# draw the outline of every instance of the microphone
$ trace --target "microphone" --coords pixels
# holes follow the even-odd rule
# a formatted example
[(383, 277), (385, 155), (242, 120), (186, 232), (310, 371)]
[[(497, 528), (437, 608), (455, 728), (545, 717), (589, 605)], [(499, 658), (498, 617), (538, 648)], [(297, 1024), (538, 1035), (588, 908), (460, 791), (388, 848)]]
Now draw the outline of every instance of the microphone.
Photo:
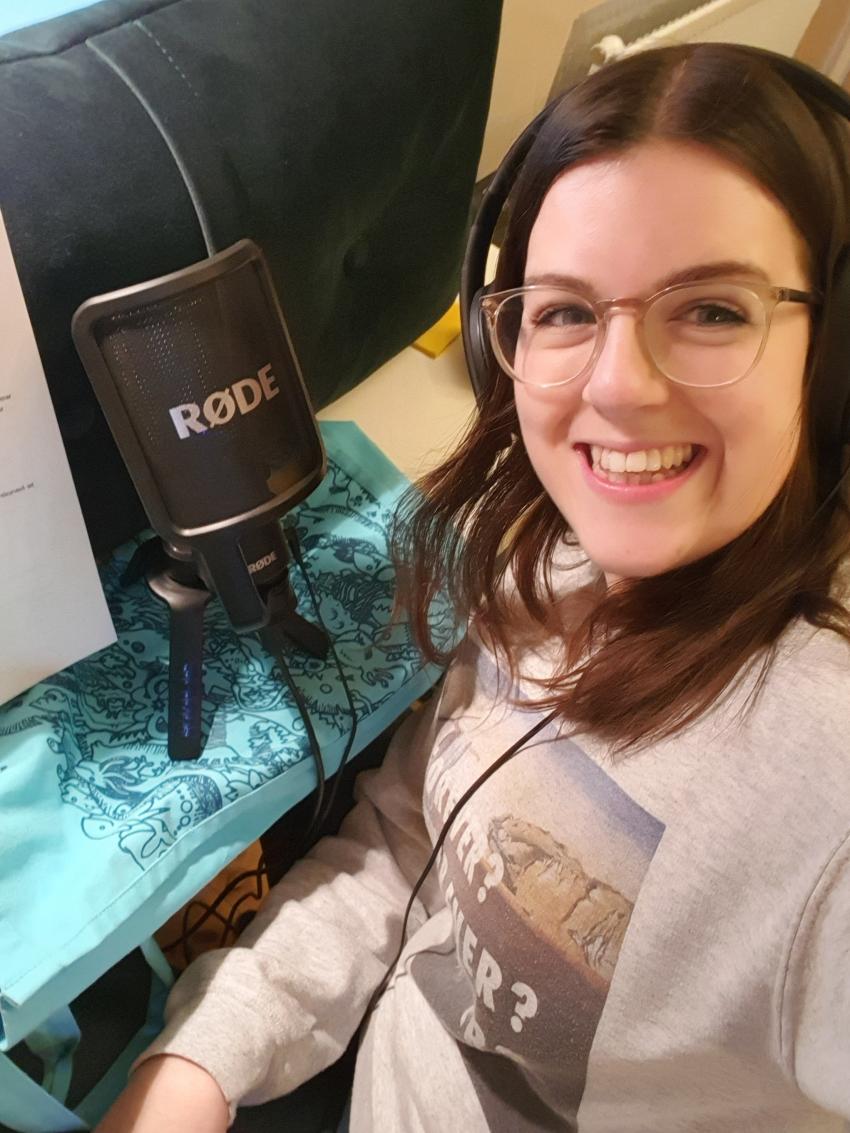
[(329, 644), (324, 631), (299, 615), (288, 572), (292, 556), (278, 520), (322, 481), (326, 470), (326, 455), (310, 401), (264, 257), (254, 242), (246, 240), (177, 272), (87, 300), (73, 316), (71, 335), (157, 538), (141, 545), (124, 575), (126, 584), (145, 576), (150, 589), (170, 608), (168, 751), (172, 759), (194, 759), (200, 754), (204, 608), (215, 593), (236, 632), (260, 632), (262, 642), (274, 650), (280, 632), (313, 654), (324, 657)]

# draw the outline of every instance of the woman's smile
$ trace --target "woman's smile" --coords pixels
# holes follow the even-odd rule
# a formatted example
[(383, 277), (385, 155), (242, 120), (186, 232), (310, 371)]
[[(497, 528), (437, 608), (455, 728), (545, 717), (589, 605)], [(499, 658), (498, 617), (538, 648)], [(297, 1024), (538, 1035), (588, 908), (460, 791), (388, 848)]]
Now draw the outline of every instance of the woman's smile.
[(704, 450), (702, 446), (690, 442), (661, 444), (653, 446), (621, 448), (589, 443), (578, 443), (574, 447), (584, 458), (594, 478), (605, 484), (620, 485), (624, 487), (638, 487), (681, 479), (683, 474)]

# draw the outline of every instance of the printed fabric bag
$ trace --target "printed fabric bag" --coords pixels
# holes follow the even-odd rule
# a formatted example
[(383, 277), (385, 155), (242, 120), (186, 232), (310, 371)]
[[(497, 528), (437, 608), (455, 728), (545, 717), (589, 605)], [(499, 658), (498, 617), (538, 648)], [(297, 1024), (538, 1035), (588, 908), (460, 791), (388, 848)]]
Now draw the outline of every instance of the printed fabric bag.
[[(101, 573), (119, 639), (116, 644), (43, 682), (0, 708), (0, 1053), (26, 1041), (45, 1067), (39, 1084), (0, 1054), (0, 1124), (21, 1133), (84, 1129), (96, 1122), (123, 1083), (130, 1062), (156, 1032), (172, 972), (150, 935), (247, 846), (315, 786), (315, 773), (302, 722), (269, 657), (253, 637), (235, 635), (215, 601), (206, 610), (204, 667), (204, 750), (196, 762), (170, 762), (165, 746), (168, 662), (167, 609), (140, 583), (122, 588), (119, 577), (136, 547), (129, 545), (118, 551)], [(424, 665), (404, 623), (390, 623), (395, 581), (386, 543), (394, 507), (408, 482), (353, 424), (323, 423), (329, 471), (321, 486), (293, 513), (319, 608), (349, 682), (357, 714), (357, 751), (376, 737), (439, 677), (438, 668)], [(152, 973), (148, 1021), (97, 1088), (72, 1112), (65, 1106), (79, 1032), (67, 1005), (137, 946), (142, 948)], [(307, 702), (328, 774), (338, 766), (351, 727), (350, 711), (334, 665), (292, 649), (290, 669)], [(303, 615), (315, 620), (303, 580), (293, 568), (292, 581)], [(435, 626), (448, 640), (455, 632), (447, 606), (434, 607)]]

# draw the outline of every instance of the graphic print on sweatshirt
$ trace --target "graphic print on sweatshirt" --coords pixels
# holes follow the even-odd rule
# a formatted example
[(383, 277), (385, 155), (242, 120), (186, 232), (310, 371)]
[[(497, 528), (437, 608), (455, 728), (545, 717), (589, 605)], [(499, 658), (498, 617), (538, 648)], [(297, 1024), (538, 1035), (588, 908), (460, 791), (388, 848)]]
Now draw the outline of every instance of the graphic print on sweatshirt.
[[(488, 1125), (496, 1133), (573, 1129), (585, 1086), (588, 1058), (641, 884), (665, 827), (637, 804), (583, 750), (549, 725), (477, 792), (455, 821), (436, 865), (453, 924), (453, 939), (412, 956), (407, 969), (447, 1030), (458, 1040)], [(535, 720), (512, 708), (501, 721), (489, 707), (497, 701), (495, 668), (490, 689), (486, 668), (479, 663), (475, 701), (465, 704), (440, 704), (438, 737), (425, 779), (425, 815), (435, 835), (464, 789)]]

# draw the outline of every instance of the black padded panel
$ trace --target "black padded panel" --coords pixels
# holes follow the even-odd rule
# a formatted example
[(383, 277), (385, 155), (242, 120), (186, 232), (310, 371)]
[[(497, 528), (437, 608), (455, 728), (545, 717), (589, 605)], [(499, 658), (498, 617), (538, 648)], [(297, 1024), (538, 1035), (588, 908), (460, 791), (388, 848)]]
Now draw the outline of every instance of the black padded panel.
[(501, 0), (237, 0), (108, 0), (78, 12), (0, 39), (0, 200), (83, 510), (96, 551), (107, 550), (145, 525), (144, 516), (72, 346), (69, 319), (83, 299), (183, 267), (207, 254), (193, 194), (205, 216), (209, 237), (217, 250), (242, 237), (252, 237), (265, 252), (316, 408), (350, 388), (417, 336), (447, 308), (457, 289), (468, 212), (488, 104), (501, 10)]

